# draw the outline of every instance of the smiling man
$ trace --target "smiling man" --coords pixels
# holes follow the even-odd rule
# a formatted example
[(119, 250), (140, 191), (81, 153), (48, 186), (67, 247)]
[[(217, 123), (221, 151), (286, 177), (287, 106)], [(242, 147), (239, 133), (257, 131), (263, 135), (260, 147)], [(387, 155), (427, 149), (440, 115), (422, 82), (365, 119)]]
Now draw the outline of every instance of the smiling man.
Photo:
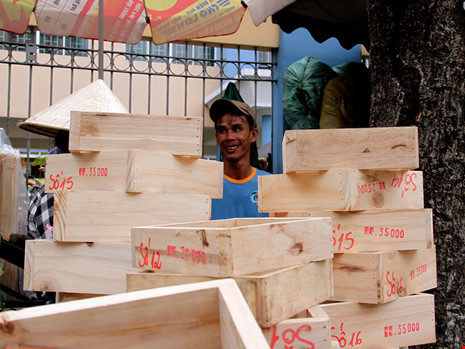
[(210, 109), (210, 117), (215, 124), (216, 136), (217, 143), (223, 155), (224, 167), (223, 192), (223, 199), (212, 199), (212, 219), (219, 219), (253, 217), (268, 217), (268, 213), (259, 213), (257, 200), (258, 194), (258, 176), (270, 174), (250, 166), (250, 157), (251, 145), (257, 138), (258, 132), (255, 115), (250, 106), (245, 103), (233, 100), (219, 99), (213, 103)]

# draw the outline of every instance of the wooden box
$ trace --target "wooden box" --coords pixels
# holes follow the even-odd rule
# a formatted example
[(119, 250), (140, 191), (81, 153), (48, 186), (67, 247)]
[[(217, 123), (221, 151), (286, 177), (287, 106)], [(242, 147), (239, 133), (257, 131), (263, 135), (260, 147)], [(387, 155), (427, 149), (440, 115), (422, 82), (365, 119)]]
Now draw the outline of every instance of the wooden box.
[(283, 169), (284, 173), (344, 168), (359, 169), (398, 170), (409, 170), (419, 168), (418, 132), (416, 127), (393, 127), (391, 128), (324, 129), (312, 130), (289, 130), (285, 131), (283, 142)]
[(64, 243), (46, 239), (26, 241), (24, 276), (24, 290), (98, 294), (111, 294), (126, 292), (126, 273), (133, 271), (131, 260), (131, 249), (129, 243)]
[(433, 243), (432, 209), (422, 210), (378, 210), (356, 211), (298, 211), (273, 213), (272, 216), (279, 217), (330, 217), (332, 221), (333, 245), (334, 253), (344, 253), (370, 251), (409, 250), (431, 248)]
[[(286, 268), (270, 272), (251, 275), (238, 276), (234, 277), (259, 325), (263, 327), (271, 326), (321, 302), (328, 300), (332, 297), (332, 261), (330, 259)], [(213, 280), (211, 277), (174, 274), (167, 274), (143, 272), (127, 274), (127, 290), (130, 291)]]
[(132, 244), (133, 266), (158, 272), (219, 277), (229, 277), (269, 271), (310, 262), (332, 258), (331, 223), (329, 218), (243, 218), (157, 226), (135, 227), (131, 228)]
[(301, 316), (285, 320), (271, 327), (266, 328), (262, 328), (263, 333), (269, 344), (271, 349), (307, 348), (324, 349), (328, 349), (332, 348), (331, 341), (330, 319), (320, 306), (317, 305), (303, 312)]
[(201, 118), (170, 116), (138, 115), (133, 114), (113, 113), (83, 112), (72, 111), (70, 115), (70, 126), (69, 149), (71, 153), (78, 152), (113, 150), (153, 150), (165, 152), (175, 155), (182, 155), (200, 157), (202, 149), (202, 142), (203, 122)]
[(300, 211), (305, 210), (344, 211), (382, 209), (423, 209), (423, 177), (421, 171), (411, 171), (327, 170), (329, 171), (309, 172), (263, 176), (258, 178), (258, 204), (260, 212)]
[(333, 261), (334, 293), (333, 300), (344, 301), (350, 301), (373, 304), (390, 302), (401, 297), (425, 291), (437, 287), (436, 264), (436, 250), (434, 246), (429, 249), (402, 251), (335, 254)]
[(355, 303), (347, 302), (321, 305), (322, 309), (329, 315), (331, 326), (332, 338), (338, 340), (341, 348), (388, 348), (403, 347), (436, 342), (435, 329), (435, 319), (434, 296), (429, 294), (421, 294), (401, 298), (389, 303), (377, 305)]
[(129, 151), (106, 151), (83, 154), (58, 154), (47, 157), (45, 189), (47, 193), (54, 193), (59, 190), (71, 191), (78, 190), (112, 191), (127, 192), (150, 192), (164, 194), (196, 194), (207, 195), (213, 198), (221, 198), (223, 182), (223, 163), (216, 161), (173, 155), (161, 152), (131, 150)]
[(217, 280), (217, 281), (161, 288), (48, 305), (16, 311), (2, 312), (0, 316), (3, 331), (0, 331), (0, 348), (9, 343), (58, 348), (146, 348), (150, 347), (165, 348), (237, 348), (264, 349), (269, 347), (238, 288), (233, 280)]
[(161, 224), (210, 219), (211, 203), (210, 197), (203, 195), (162, 194), (113, 192), (105, 191), (75, 190), (77, 191), (60, 191), (55, 193), (54, 210), (54, 241), (91, 242), (130, 242), (130, 228), (138, 225)]

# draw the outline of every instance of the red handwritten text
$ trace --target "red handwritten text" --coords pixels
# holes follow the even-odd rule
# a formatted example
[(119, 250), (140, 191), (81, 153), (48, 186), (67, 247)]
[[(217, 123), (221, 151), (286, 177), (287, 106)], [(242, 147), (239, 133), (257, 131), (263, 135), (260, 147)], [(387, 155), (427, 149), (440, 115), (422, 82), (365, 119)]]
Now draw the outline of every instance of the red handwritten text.
[(65, 190), (65, 189), (69, 190), (73, 188), (74, 183), (73, 182), (72, 177), (63, 177), (63, 171), (61, 171), (61, 173), (54, 176), (50, 174), (50, 179), (53, 183), (50, 187), (49, 185), (49, 190), (55, 190), (60, 189)]
[[(419, 332), (420, 330), (420, 325), (417, 321), (416, 323), (411, 323), (403, 324), (395, 326), (384, 326), (384, 337), (391, 337), (396, 335), (400, 335), (413, 332)], [(397, 326), (397, 331), (396, 329)]]
[[(346, 334), (343, 328), (344, 323), (341, 323), (340, 328), (340, 332), (339, 336), (333, 335), (330, 336), (338, 341), (340, 347), (343, 348), (347, 346), (352, 347), (354, 347), (362, 344), (361, 331), (359, 331), (356, 333), (354, 332), (346, 338)], [(335, 327), (331, 327), (331, 331), (335, 330)], [(350, 338), (350, 340), (348, 343), (348, 338)]]
[(187, 261), (191, 260), (193, 262), (199, 264), (201, 263), (205, 265), (206, 263), (206, 255), (204, 251), (186, 248), (187, 247), (181, 246), (178, 250), (176, 246), (168, 245), (167, 248), (167, 254), (169, 257), (173, 257)]
[[(304, 347), (306, 349), (314, 349), (315, 347), (314, 343), (301, 337), (300, 333), (303, 331), (307, 332), (311, 332), (312, 329), (310, 325), (304, 324), (294, 331), (293, 329), (284, 329), (280, 335), (278, 335), (276, 325), (272, 329), (273, 331), (270, 344), (270, 349), (273, 349), (277, 342), (281, 339), (285, 343), (284, 346), (287, 349), (291, 349), (294, 347), (289, 345), (296, 345), (300, 343), (293, 344), (296, 341), (309, 345)], [(270, 330), (269, 328), (264, 330)]]
[(419, 267), (415, 268), (414, 269), (410, 271), (410, 274), (411, 280), (415, 280), (414, 279), (422, 274), (427, 272), (427, 264), (424, 264)]
[(394, 273), (395, 272), (388, 271), (386, 274), (386, 279), (389, 285), (388, 288), (387, 293), (387, 297), (390, 297), (396, 294), (398, 294), (402, 293), (403, 289), (402, 282), (403, 278), (401, 276), (400, 280), (396, 280)]
[[(151, 238), (149, 238), (147, 246), (146, 247), (142, 241), (140, 244), (140, 254), (142, 258), (142, 263), (140, 259), (139, 260), (139, 267), (143, 267), (149, 265), (149, 251), (151, 240)], [(161, 260), (161, 257), (159, 251), (152, 251), (152, 257), (150, 263), (150, 264), (153, 269), (161, 269), (162, 264), (160, 258)], [(157, 256), (156, 260), (155, 256)]]
[(385, 182), (371, 182), (373, 183), (368, 183), (360, 185), (357, 186), (357, 193), (360, 194), (371, 193), (376, 191), (376, 188), (378, 188), (378, 190), (385, 190), (386, 188)]
[[(337, 229), (333, 229), (332, 232), (334, 234), (332, 238), (333, 240), (333, 246), (339, 245), (338, 246), (336, 250), (341, 251), (342, 247), (345, 250), (351, 250), (355, 243), (354, 238), (351, 237), (352, 233), (353, 232), (341, 233), (340, 232), (341, 224), (338, 224)], [(335, 238), (339, 235), (337, 239)]]
[(86, 168), (79, 168), (79, 176), (107, 176), (108, 174), (108, 168), (89, 167), (88, 169)]
[(404, 178), (404, 174), (405, 173), (401, 172), (399, 177), (396, 176), (396, 173), (393, 174), (393, 179), (391, 183), (391, 187), (397, 188), (401, 188), (401, 187), (404, 183), (405, 185), (402, 189), (401, 198), (403, 198), (406, 193), (410, 190), (412, 191), (416, 191), (417, 189), (417, 185), (416, 187), (415, 181), (417, 178), (417, 173), (407, 173)]
[(402, 229), (393, 229), (386, 227), (380, 227), (379, 229), (379, 233), (375, 233), (375, 227), (365, 226), (365, 234), (368, 235), (381, 236), (379, 237), (385, 236), (383, 237), (397, 238), (395, 239), (399, 238), (401, 239), (405, 237), (405, 231)]

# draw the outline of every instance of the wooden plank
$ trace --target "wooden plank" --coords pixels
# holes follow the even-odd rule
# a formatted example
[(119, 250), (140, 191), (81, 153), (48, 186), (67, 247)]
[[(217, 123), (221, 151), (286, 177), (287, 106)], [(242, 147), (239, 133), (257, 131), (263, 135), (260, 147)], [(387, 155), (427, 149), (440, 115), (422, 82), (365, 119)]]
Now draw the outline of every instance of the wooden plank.
[(434, 246), (428, 249), (405, 251), (375, 252), (336, 254), (333, 259), (334, 295), (333, 300), (344, 301), (351, 301), (374, 304), (390, 302), (402, 297), (437, 287), (436, 264), (436, 250)]
[(315, 306), (307, 310), (305, 317), (294, 318), (285, 320), (269, 328), (262, 328), (263, 332), (270, 346), (270, 349), (288, 349), (293, 347), (300, 348), (309, 348), (328, 349), (332, 348), (330, 326), (330, 319), (320, 306)]
[[(259, 325), (264, 327), (272, 325), (291, 317), (297, 313), (331, 298), (333, 293), (332, 286), (332, 261), (328, 260), (313, 262), (297, 266), (280, 269), (272, 272), (234, 277)], [(161, 287), (173, 285), (184, 284), (214, 280), (215, 278), (204, 276), (140, 272), (127, 274), (127, 291), (131, 291)]]
[(378, 210), (356, 211), (302, 211), (282, 212), (272, 213), (271, 216), (280, 217), (330, 217), (332, 221), (333, 243), (334, 253), (345, 253), (369, 251), (379, 251), (406, 250), (431, 248), (433, 243), (432, 214), (432, 209), (426, 209), (422, 210)]
[(373, 128), (305, 130), (289, 130), (285, 131), (283, 142), (283, 169), (284, 173), (344, 168), (357, 169), (400, 170), (411, 170), (419, 167), (418, 134), (417, 127), (393, 127), (391, 128)]
[(45, 183), (45, 191), (48, 193), (54, 193), (61, 190), (67, 191), (82, 190), (117, 191), (124, 192), (126, 189), (126, 184), (128, 173), (128, 151), (107, 151), (82, 154), (56, 154), (47, 156)]
[(203, 348), (268, 348), (267, 343), (234, 282), (230, 279), (203, 283), (169, 287), (100, 297), (1, 313), (0, 321), (4, 330), (0, 332), (0, 346), (11, 343), (46, 346), (58, 348), (143, 348), (156, 346), (162, 348), (184, 348), (188, 347)]
[(172, 116), (139, 115), (133, 114), (84, 112), (71, 111), (70, 116), (70, 131), (69, 148), (70, 152), (78, 152), (113, 150), (153, 150), (165, 152), (175, 155), (182, 155), (200, 157), (202, 148), (202, 138), (203, 126), (201, 118)]
[(260, 212), (273, 212), (309, 210), (340, 211), (386, 209), (423, 209), (423, 177), (421, 171), (389, 171), (329, 170), (327, 171), (262, 176), (258, 178), (258, 206)]
[(222, 198), (223, 188), (223, 162), (159, 153), (140, 151), (130, 151), (129, 163), (130, 163), (127, 187), (127, 192), (143, 192), (147, 191), (161, 193), (171, 193), (198, 194), (207, 195), (213, 198)]
[(78, 190), (88, 190), (130, 192), (151, 192), (165, 194), (197, 194), (206, 195), (216, 198), (222, 198), (223, 166), (221, 162), (182, 156), (177, 156), (162, 152), (142, 151), (106, 151), (83, 154), (58, 154), (47, 157), (46, 176), (45, 188), (47, 193), (53, 193), (59, 190), (71, 191)]
[(206, 220), (210, 218), (211, 204), (210, 197), (202, 195), (163, 194), (114, 192), (106, 191), (60, 191), (55, 193), (54, 210), (54, 241), (93, 242), (130, 242), (130, 228), (134, 226), (156, 224), (171, 223), (189, 220)]
[(282, 219), (276, 218), (262, 218), (260, 219), (239, 219), (208, 221), (177, 226), (172, 225), (160, 226), (132, 227), (131, 231), (132, 243), (133, 265), (138, 268), (165, 273), (173, 273), (219, 277), (229, 277), (264, 272), (324, 259), (332, 258), (331, 233), (331, 223), (329, 218)]
[(410, 346), (436, 342), (435, 326), (434, 296), (429, 294), (421, 294), (401, 298), (395, 301), (384, 304), (374, 305), (346, 302), (320, 305), (328, 315), (331, 322), (332, 338), (337, 339), (341, 347), (372, 348), (389, 348)]
[(80, 293), (60, 292), (56, 292), (56, 303), (66, 302), (85, 299), (91, 298), (98, 297), (102, 296), (102, 294)]
[(236, 283), (229, 279), (230, 284), (220, 286), (219, 304), (220, 302), (220, 318), (221, 338), (222, 348), (226, 349), (269, 348), (260, 328), (254, 319), (252, 314)]
[(121, 293), (126, 291), (126, 273), (134, 270), (131, 264), (131, 247), (129, 243), (69, 243), (55, 242), (51, 240), (31, 240), (26, 242), (24, 285), (24, 290), (47, 291), (76, 293), (109, 294)]

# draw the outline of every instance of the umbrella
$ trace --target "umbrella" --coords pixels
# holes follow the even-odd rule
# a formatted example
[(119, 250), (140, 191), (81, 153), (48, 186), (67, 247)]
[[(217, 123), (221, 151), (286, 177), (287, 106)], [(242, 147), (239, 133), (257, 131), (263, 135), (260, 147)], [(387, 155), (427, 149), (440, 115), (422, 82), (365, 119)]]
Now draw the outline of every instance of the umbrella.
[(257, 26), (271, 15), (273, 23), (278, 24), (283, 31), (287, 33), (291, 33), (296, 29), (301, 27), (305, 28), (311, 32), (313, 38), (320, 43), (332, 37), (337, 38), (339, 42), (344, 48), (348, 49), (357, 44), (362, 44), (366, 47), (369, 47), (369, 37), (367, 11), (367, 0), (327, 0), (323, 1), (311, 0), (244, 0), (249, 10), (251, 16), (254, 22)]
[(31, 13), (34, 12), (39, 30), (43, 33), (60, 36), (70, 36), (91, 39), (99, 39), (99, 5), (103, 3), (103, 39), (107, 41), (134, 44), (140, 41), (148, 21), (151, 29), (153, 43), (160, 44), (175, 41), (229, 34), (234, 33), (238, 28), (242, 19), (245, 9), (240, 0), (110, 0), (0, 0), (0, 30), (7, 31), (18, 34), (24, 34), (27, 29)]

